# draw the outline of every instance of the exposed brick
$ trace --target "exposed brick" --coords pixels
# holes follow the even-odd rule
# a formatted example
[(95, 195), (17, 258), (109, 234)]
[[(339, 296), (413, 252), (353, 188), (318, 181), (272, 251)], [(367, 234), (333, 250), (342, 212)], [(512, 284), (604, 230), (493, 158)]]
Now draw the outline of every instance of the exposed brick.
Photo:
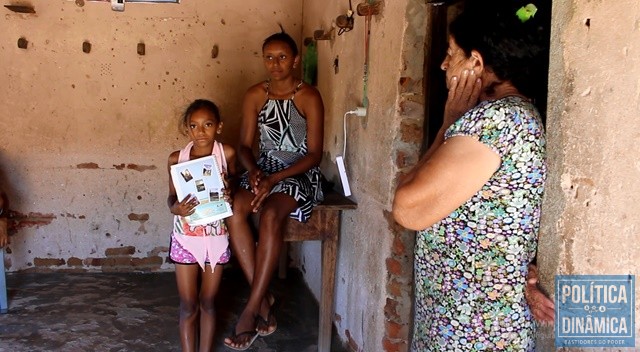
[(109, 257), (104, 259), (102, 267), (117, 267), (130, 266), (131, 264), (132, 258), (130, 257)]
[(384, 309), (385, 314), (385, 318), (386, 318), (391, 321), (397, 321), (399, 317), (397, 311), (398, 302), (395, 299), (387, 298), (386, 303)]
[(401, 170), (411, 167), (417, 164), (419, 159), (418, 152), (413, 150), (408, 150), (399, 148), (394, 152), (396, 153), (395, 158), (395, 163), (397, 168)]
[(409, 77), (400, 77), (399, 82), (400, 90), (401, 92), (405, 92), (409, 89), (408, 88), (412, 86), (412, 79)]
[(150, 165), (148, 166), (133, 164), (128, 164), (127, 167), (129, 169), (141, 172), (148, 170), (155, 170), (158, 168), (154, 165)]
[(134, 267), (147, 266), (158, 266), (162, 265), (163, 259), (162, 261), (162, 257), (156, 256), (152, 257), (138, 258), (131, 258), (131, 265), (136, 266)]
[(386, 337), (383, 340), (383, 348), (385, 352), (404, 352), (408, 351), (408, 346), (407, 341), (403, 340), (392, 340)]
[(95, 163), (91, 162), (87, 162), (89, 163), (84, 163), (78, 164), (75, 166), (79, 169), (99, 169), (99, 165)]
[(398, 350), (398, 348), (397, 343), (392, 342), (387, 338), (385, 337), (383, 340), (383, 350), (386, 352), (397, 352)]
[(83, 260), (84, 265), (88, 266), (92, 266), (99, 267), (103, 266), (103, 265), (105, 258), (87, 258)]
[(387, 290), (390, 296), (395, 297), (400, 297), (402, 293), (404, 287), (396, 280), (391, 279), (390, 281), (389, 279), (387, 286)]
[(76, 257), (70, 257), (67, 261), (67, 265), (70, 266), (82, 266), (83, 264), (81, 259)]
[(130, 213), (128, 216), (128, 219), (132, 221), (145, 221), (149, 220), (149, 214), (145, 213), (141, 214)]
[(401, 327), (398, 323), (390, 321), (385, 321), (385, 326), (386, 336), (392, 339), (397, 339), (399, 335), (401, 328)]
[(108, 257), (114, 256), (133, 255), (135, 252), (135, 247), (131, 246), (123, 246), (125, 247), (121, 247), (107, 248), (105, 251), (105, 255)]
[[(411, 93), (409, 94), (402, 94), (402, 99), (409, 101), (413, 103), (416, 103), (422, 106), (421, 111), (420, 110), (421, 115), (415, 117), (424, 117), (425, 98), (424, 94), (417, 94)], [(422, 79), (418, 80), (415, 80), (412, 82), (414, 87), (419, 86), (420, 90), (422, 90)]]
[(45, 266), (58, 266), (63, 265), (65, 264), (65, 260), (60, 258), (34, 258), (34, 264), (36, 267)]
[(408, 119), (403, 119), (400, 126), (400, 140), (414, 145), (421, 145), (423, 137), (423, 128), (417, 124), (413, 121)]
[(24, 228), (33, 227), (37, 228), (41, 226), (48, 225), (57, 217), (52, 214), (46, 214), (34, 212), (31, 212), (27, 214), (23, 214), (18, 212), (12, 211), (10, 214), (12, 220), (10, 226), (11, 233), (14, 233), (20, 229)]
[(423, 80), (421, 78), (417, 79), (410, 77), (402, 77), (399, 79), (400, 93), (410, 93), (411, 96), (416, 95), (422, 95), (423, 88), (422, 85)]
[(152, 250), (148, 252), (148, 256), (157, 256), (162, 253), (168, 253), (169, 251), (169, 247), (167, 246), (159, 246), (152, 249)]
[(386, 263), (387, 270), (390, 274), (395, 275), (401, 275), (402, 273), (402, 264), (397, 260), (393, 258), (387, 258)]
[(406, 247), (402, 240), (403, 239), (399, 236), (395, 236), (395, 237), (392, 244), (391, 252), (395, 255), (402, 256), (407, 254), (406, 249)]

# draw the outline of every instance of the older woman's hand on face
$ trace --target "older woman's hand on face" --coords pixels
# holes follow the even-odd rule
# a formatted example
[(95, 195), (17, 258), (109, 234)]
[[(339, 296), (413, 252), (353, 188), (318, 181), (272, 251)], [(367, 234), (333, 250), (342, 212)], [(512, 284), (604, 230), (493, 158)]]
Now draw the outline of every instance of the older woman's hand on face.
[(527, 278), (527, 283), (525, 289), (525, 297), (535, 320), (544, 325), (548, 324), (553, 326), (555, 315), (555, 306), (553, 301), (549, 298), (546, 295), (538, 286), (538, 271), (536, 266), (530, 263)]
[(478, 104), (478, 101), (480, 96), (482, 83), (480, 79), (473, 70), (464, 70), (460, 77), (455, 76), (451, 78), (444, 114), (443, 128), (446, 129), (458, 119), (466, 112)]

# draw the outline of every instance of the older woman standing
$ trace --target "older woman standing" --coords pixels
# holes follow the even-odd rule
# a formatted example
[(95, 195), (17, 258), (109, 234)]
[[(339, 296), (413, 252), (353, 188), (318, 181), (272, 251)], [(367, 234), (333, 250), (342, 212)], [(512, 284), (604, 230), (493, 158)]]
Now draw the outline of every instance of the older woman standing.
[[(443, 125), (433, 145), (412, 171), (399, 182), (393, 205), (393, 214), (399, 224), (418, 231), (415, 253), (415, 313), (412, 351), (469, 351), (486, 350), (533, 351), (535, 327), (531, 310), (526, 300), (528, 266), (535, 258), (542, 196), (546, 172), (544, 131), (539, 112), (529, 98), (537, 89), (536, 85), (546, 61), (548, 33), (536, 17), (523, 21), (516, 16), (517, 7), (506, 10), (509, 6), (497, 8), (485, 3), (483, 8), (469, 9), (455, 19), (450, 28), (449, 48), (441, 67), (445, 72), (449, 91)], [(548, 312), (549, 299), (543, 302)]]

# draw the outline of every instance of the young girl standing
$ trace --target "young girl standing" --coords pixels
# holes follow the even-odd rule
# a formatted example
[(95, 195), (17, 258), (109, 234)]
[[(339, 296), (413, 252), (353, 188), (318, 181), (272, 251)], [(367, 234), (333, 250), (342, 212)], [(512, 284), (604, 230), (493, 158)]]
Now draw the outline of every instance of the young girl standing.
[[(193, 213), (198, 203), (198, 198), (190, 194), (179, 201), (169, 171), (169, 193), (167, 201), (171, 212), (175, 216), (170, 248), (170, 258), (176, 265), (175, 271), (180, 304), (179, 327), (182, 351), (195, 351), (198, 344), (198, 351), (211, 351), (213, 347), (213, 340), (215, 328), (215, 318), (214, 299), (218, 289), (222, 274), (222, 267), (216, 265), (227, 263), (230, 256), (227, 227), (224, 221), (220, 220), (202, 226), (189, 226), (183, 218)], [(214, 156), (223, 174), (231, 175), (235, 174), (235, 149), (215, 140), (216, 135), (221, 133), (222, 124), (217, 106), (209, 100), (195, 100), (186, 110), (181, 119), (181, 126), (191, 140), (184, 149), (172, 152), (168, 160), (168, 168), (175, 164), (211, 155)], [(225, 190), (225, 199), (230, 202), (229, 190)]]

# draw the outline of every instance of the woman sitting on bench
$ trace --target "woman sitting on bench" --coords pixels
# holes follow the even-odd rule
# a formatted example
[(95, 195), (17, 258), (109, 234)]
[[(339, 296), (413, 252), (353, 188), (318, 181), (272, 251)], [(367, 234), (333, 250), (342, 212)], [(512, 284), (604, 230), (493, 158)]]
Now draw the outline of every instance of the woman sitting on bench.
[[(232, 252), (237, 258), (251, 287), (250, 297), (230, 337), (224, 339), (227, 347), (237, 350), (244, 350), (250, 347), (257, 337), (270, 335), (276, 330), (277, 324), (273, 312), (275, 297), (267, 293), (268, 286), (276, 267), (283, 244), (283, 228), (288, 216), (303, 223), (307, 221), (314, 206), (322, 201), (321, 174), (318, 166), (322, 158), (324, 111), (322, 99), (318, 91), (293, 76), (293, 71), (300, 62), (296, 42), (284, 30), (267, 38), (262, 47), (264, 63), (269, 75), (269, 79), (250, 87), (244, 96), (240, 140), (237, 157), (247, 171), (240, 180), (240, 188), (234, 197), (233, 216), (226, 219), (229, 229)], [(259, 213), (258, 241), (256, 245), (248, 220), (250, 213)], [(259, 131), (260, 151), (256, 161), (252, 150), (257, 130)]]

